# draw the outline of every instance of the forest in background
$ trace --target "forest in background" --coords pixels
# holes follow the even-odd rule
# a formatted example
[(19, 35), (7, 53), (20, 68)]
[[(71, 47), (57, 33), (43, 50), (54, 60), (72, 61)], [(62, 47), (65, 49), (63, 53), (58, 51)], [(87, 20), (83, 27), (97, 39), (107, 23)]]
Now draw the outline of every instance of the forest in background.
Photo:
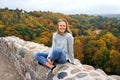
[(57, 20), (60, 18), (66, 18), (69, 22), (70, 28), (72, 31), (74, 38), (74, 50), (75, 58), (79, 59), (80, 60), (82, 64), (88, 64), (94, 66), (95, 68), (99, 68), (103, 69), (106, 73), (111, 74), (116, 74), (120, 75), (120, 20), (119, 18), (98, 16), (82, 14), (68, 15), (63, 14), (59, 13), (49, 12), (51, 11), (46, 12), (38, 11), (34, 11), (28, 12), (21, 9), (11, 10), (13, 9), (4, 8), (6, 9), (0, 9), (0, 37), (9, 36), (16, 36), (27, 41), (32, 41), (41, 44), (43, 44), (50, 47), (52, 43), (52, 35), (56, 30), (57, 24)]

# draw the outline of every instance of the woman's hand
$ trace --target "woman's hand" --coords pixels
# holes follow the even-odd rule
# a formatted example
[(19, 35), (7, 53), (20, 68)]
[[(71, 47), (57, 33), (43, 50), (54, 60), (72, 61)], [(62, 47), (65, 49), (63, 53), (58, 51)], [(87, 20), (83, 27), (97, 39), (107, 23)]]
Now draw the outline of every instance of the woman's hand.
[(52, 61), (48, 58), (48, 63), (52, 64), (52, 66), (54, 62)]

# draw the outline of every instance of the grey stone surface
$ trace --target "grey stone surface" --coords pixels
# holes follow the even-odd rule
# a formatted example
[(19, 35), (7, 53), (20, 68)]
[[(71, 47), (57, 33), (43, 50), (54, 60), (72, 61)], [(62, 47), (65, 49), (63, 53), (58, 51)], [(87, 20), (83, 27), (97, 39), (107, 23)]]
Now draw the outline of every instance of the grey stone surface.
[(71, 78), (67, 78), (64, 80), (77, 80), (73, 77)]
[(73, 74), (77, 73), (81, 71), (80, 69), (73, 69), (71, 72), (71, 74)]
[(116, 75), (110, 75), (112, 76), (107, 75), (104, 71), (99, 69), (95, 70), (93, 66), (87, 65), (82, 65), (78, 59), (75, 59), (75, 65), (69, 63), (65, 63), (58, 72), (57, 74), (53, 75), (50, 70), (50, 69), (42, 65), (39, 65), (38, 62), (33, 59), (33, 56), (35, 52), (40, 51), (44, 51), (48, 52), (50, 49), (50, 48), (45, 46), (42, 44), (40, 44), (28, 41), (25, 41), (17, 37), (13, 36), (10, 36), (6, 37), (0, 38), (0, 80), (120, 80), (120, 76)]
[(78, 78), (82, 78), (87, 76), (89, 74), (84, 73), (80, 73), (75, 76)]
[(66, 77), (68, 75), (67, 72), (60, 72), (59, 74), (58, 72), (57, 78), (60, 79), (64, 79), (64, 77)]
[(90, 74), (89, 72), (90, 76), (94, 76), (92, 77), (97, 76), (101, 76), (99, 74), (95, 72), (91, 72)]

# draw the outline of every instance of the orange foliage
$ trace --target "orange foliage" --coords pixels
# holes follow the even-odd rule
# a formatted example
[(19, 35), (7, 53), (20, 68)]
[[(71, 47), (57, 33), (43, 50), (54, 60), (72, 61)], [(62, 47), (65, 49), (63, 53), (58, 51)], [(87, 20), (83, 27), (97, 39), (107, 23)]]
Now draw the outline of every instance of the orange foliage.
[(30, 40), (30, 38), (27, 34), (25, 37), (24, 35), (24, 40), (26, 40), (26, 41)]

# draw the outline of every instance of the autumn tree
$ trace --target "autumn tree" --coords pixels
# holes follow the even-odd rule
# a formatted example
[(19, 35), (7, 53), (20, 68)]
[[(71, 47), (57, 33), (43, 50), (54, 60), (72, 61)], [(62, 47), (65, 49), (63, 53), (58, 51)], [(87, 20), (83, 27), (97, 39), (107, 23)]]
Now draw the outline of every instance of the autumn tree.
[(74, 44), (74, 50), (75, 58), (79, 59), (82, 63), (84, 58), (83, 49), (83, 44), (81, 42), (79, 37), (75, 37)]
[(117, 74), (119, 74), (120, 76), (120, 52), (119, 52), (116, 50), (111, 50), (110, 53), (110, 61), (111, 65), (110, 63), (111, 67), (112, 68), (110, 68), (112, 73)]
[(105, 47), (103, 47), (99, 49), (95, 55), (94, 54), (93, 60), (96, 65), (96, 67), (101, 68), (107, 72), (110, 72), (110, 54), (109, 50)]

